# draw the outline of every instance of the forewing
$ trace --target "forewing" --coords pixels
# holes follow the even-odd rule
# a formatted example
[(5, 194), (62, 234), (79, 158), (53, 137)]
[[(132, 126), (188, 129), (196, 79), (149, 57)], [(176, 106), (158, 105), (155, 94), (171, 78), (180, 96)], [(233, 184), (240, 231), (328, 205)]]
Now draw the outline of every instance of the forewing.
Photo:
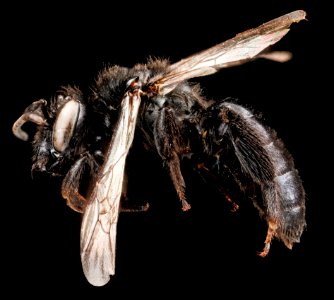
[[(169, 72), (160, 78), (154, 78), (152, 84), (156, 86), (160, 94), (166, 94), (175, 88), (176, 85), (182, 81), (201, 76), (205, 76), (217, 72), (219, 69), (238, 65), (249, 61), (259, 57), (267, 58), (265, 55), (261, 55), (268, 47), (278, 42), (282, 37), (286, 35), (289, 30), (290, 25), (295, 22), (305, 19), (306, 15), (305, 11), (301, 10), (297, 10), (272, 20), (257, 27), (238, 34), (235, 37), (208, 49), (193, 55), (178, 62), (170, 66)], [(272, 56), (268, 58), (274, 59)], [(279, 58), (281, 60), (282, 54)]]
[(81, 228), (81, 257), (83, 270), (87, 279), (92, 285), (99, 286), (105, 285), (110, 280), (110, 275), (114, 275), (115, 267), (116, 230), (118, 218), (126, 158), (133, 140), (137, 115), (140, 103), (139, 91), (132, 94), (128, 92), (125, 96), (122, 102), (119, 119), (114, 131), (113, 138), (109, 146), (105, 161), (102, 167), (91, 195), (89, 203), (84, 213)]

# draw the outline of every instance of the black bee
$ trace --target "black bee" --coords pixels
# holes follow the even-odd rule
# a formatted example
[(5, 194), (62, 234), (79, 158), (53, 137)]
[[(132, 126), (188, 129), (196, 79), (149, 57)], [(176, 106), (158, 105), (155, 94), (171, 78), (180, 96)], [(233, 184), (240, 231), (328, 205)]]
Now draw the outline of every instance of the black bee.
[[(206, 178), (216, 178), (223, 184), (225, 178), (233, 178), (234, 183), (242, 189), (249, 181), (262, 192), (262, 200), (255, 199), (254, 203), (267, 222), (268, 228), (264, 249), (258, 254), (263, 257), (268, 254), (272, 238), (280, 239), (289, 249), (299, 241), (305, 227), (305, 194), (302, 183), (291, 156), (273, 130), (262, 124), (251, 111), (237, 104), (231, 99), (208, 101), (201, 93), (199, 86), (187, 80), (215, 73), (219, 69), (238, 65), (259, 58), (282, 60), (288, 59), (288, 53), (268, 52), (269, 47), (279, 41), (289, 30), (290, 24), (305, 19), (305, 11), (298, 10), (287, 14), (239, 34), (227, 41), (171, 65), (165, 60), (151, 59), (145, 64), (139, 64), (130, 69), (118, 66), (107, 67), (99, 73), (90, 95), (85, 95), (76, 87), (65, 87), (49, 102), (43, 99), (32, 103), (13, 125), (13, 133), (22, 140), (28, 140), (28, 134), (21, 129), (27, 121), (37, 124), (37, 129), (33, 142), (33, 170), (63, 176), (61, 192), (70, 207), (83, 214), (81, 230), (81, 258), (85, 276), (92, 285), (100, 286), (106, 284), (115, 272), (116, 229), (119, 213), (122, 208), (121, 199), (126, 198), (126, 179), (125, 165), (135, 134), (141, 138), (143, 149), (156, 153), (169, 173), (183, 210), (190, 210), (186, 197), (186, 183), (182, 174), (182, 159), (189, 159), (195, 169)], [(228, 194), (229, 186), (225, 187), (225, 198), (231, 200)], [(147, 210), (148, 205), (137, 208)], [(88, 189), (83, 182), (89, 182)]]

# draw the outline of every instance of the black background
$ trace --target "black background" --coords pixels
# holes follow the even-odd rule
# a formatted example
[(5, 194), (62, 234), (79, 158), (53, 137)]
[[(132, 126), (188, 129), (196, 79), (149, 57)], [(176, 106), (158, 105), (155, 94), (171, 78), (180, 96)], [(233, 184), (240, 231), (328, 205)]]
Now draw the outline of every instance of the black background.
[[(168, 2), (127, 4), (81, 5), (74, 8), (67, 5), (20, 6), (3, 10), (9, 20), (1, 26), (2, 43), (2, 101), (0, 109), (2, 165), (2, 238), (4, 286), (14, 283), (13, 293), (23, 287), (35, 294), (45, 288), (49, 291), (73, 289), (77, 292), (91, 288), (97, 295), (106, 291), (111, 298), (120, 292), (123, 296), (133, 292), (136, 296), (196, 295), (202, 292), (219, 297), (244, 292), (248, 295), (304, 294), (314, 289), (318, 296), (329, 289), (325, 273), (332, 261), (329, 242), (330, 199), (327, 192), (328, 186), (325, 172), (332, 160), (326, 147), (328, 121), (321, 65), (328, 62), (321, 52), (322, 9), (307, 1), (263, 1), (223, 3), (206, 1), (202, 3), (192, 3), (183, 7)], [(248, 199), (238, 199), (240, 210), (231, 214), (228, 206), (209, 191), (189, 193), (189, 202), (193, 204), (193, 209), (186, 213), (181, 211), (168, 177), (157, 169), (143, 168), (141, 173), (142, 187), (152, 198), (153, 208), (145, 214), (121, 214), (118, 225), (116, 274), (106, 286), (98, 288), (89, 285), (82, 273), (79, 250), (80, 215), (70, 210), (61, 197), (58, 180), (31, 177), (31, 145), (15, 138), (11, 132), (11, 125), (31, 102), (40, 98), (49, 98), (62, 84), (89, 85), (95, 77), (97, 71), (107, 64), (119, 64), (129, 67), (151, 56), (168, 58), (173, 62), (223, 41), (244, 30), (251, 28), (296, 9), (306, 9), (308, 20), (293, 25), (291, 31), (274, 48), (292, 51), (294, 59), (284, 64), (260, 60), (243, 66), (224, 70), (217, 74), (200, 80), (205, 94), (210, 98), (237, 97), (240, 103), (263, 113), (263, 120), (276, 130), (295, 159), (295, 163), (304, 182), (307, 198), (307, 230), (291, 252), (275, 239), (268, 258), (257, 257), (256, 251), (261, 250), (266, 232), (266, 225), (260, 218)], [(189, 187), (197, 185), (196, 179), (190, 179)]]

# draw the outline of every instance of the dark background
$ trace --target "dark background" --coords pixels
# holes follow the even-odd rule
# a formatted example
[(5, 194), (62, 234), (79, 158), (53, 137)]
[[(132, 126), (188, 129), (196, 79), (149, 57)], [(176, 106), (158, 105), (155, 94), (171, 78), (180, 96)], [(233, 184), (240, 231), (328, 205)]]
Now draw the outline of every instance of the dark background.
[[(18, 286), (12, 292), (24, 287), (35, 294), (43, 287), (50, 291), (71, 288), (77, 292), (90, 288), (97, 294), (105, 291), (112, 297), (119, 293), (124, 296), (131, 292), (138, 296), (195, 295), (202, 292), (223, 297), (227, 293), (237, 294), (244, 292), (257, 296), (280, 293), (287, 295), (297, 294), (303, 295), (312, 290), (319, 296), (329, 289), (326, 272), (332, 262), (329, 241), (330, 200), (327, 191), (329, 181), (324, 173), (332, 161), (326, 148), (326, 137), (329, 126), (320, 61), (326, 59), (322, 56), (320, 32), (323, 28), (321, 7), (316, 7), (309, 1), (254, 1), (246, 5), (241, 2), (216, 4), (205, 1), (182, 8), (167, 2), (153, 4), (139, 3), (122, 6), (81, 4), (75, 8), (64, 5), (33, 6), (9, 8), (3, 11), (10, 20), (1, 26), (2, 52), (2, 102), (0, 111), (2, 164), (2, 248), (5, 280), (1, 283), (6, 287), (10, 282)], [(262, 249), (267, 226), (259, 217), (249, 199), (238, 199), (240, 210), (231, 214), (229, 206), (210, 191), (198, 192), (197, 180), (191, 178), (188, 187), (197, 187), (196, 193), (189, 191), (189, 202), (193, 204), (193, 209), (186, 213), (181, 211), (168, 177), (157, 168), (151, 177), (143, 167), (141, 178), (145, 190), (152, 198), (153, 208), (145, 214), (121, 214), (118, 225), (116, 274), (105, 287), (96, 288), (89, 285), (82, 273), (79, 248), (80, 215), (69, 209), (61, 197), (58, 180), (31, 177), (31, 145), (15, 138), (11, 132), (11, 125), (31, 102), (41, 98), (49, 98), (62, 84), (89, 85), (95, 77), (97, 71), (107, 64), (118, 64), (130, 67), (137, 62), (145, 62), (148, 56), (169, 58), (173, 62), (223, 41), (242, 31), (256, 26), (296, 9), (306, 9), (308, 21), (293, 25), (288, 35), (276, 45), (274, 49), (291, 51), (295, 56), (290, 62), (283, 64), (260, 60), (243, 66), (224, 70), (215, 75), (199, 80), (207, 97), (219, 99), (230, 96), (238, 98), (240, 103), (263, 113), (263, 120), (277, 131), (294, 157), (296, 166), (303, 180), (307, 196), (307, 228), (298, 244), (290, 251), (281, 243), (274, 239), (269, 257), (262, 259), (255, 252)]]

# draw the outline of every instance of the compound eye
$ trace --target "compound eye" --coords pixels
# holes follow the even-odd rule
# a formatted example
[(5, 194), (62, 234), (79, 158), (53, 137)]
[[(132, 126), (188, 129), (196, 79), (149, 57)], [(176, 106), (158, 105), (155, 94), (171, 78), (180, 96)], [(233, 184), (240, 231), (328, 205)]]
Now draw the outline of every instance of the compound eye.
[(58, 115), (54, 124), (53, 131), (53, 145), (55, 150), (59, 152), (63, 152), (68, 145), (73, 135), (74, 131), (77, 126), (83, 115), (83, 106), (78, 101), (74, 100), (70, 100), (64, 104), (61, 109)]

